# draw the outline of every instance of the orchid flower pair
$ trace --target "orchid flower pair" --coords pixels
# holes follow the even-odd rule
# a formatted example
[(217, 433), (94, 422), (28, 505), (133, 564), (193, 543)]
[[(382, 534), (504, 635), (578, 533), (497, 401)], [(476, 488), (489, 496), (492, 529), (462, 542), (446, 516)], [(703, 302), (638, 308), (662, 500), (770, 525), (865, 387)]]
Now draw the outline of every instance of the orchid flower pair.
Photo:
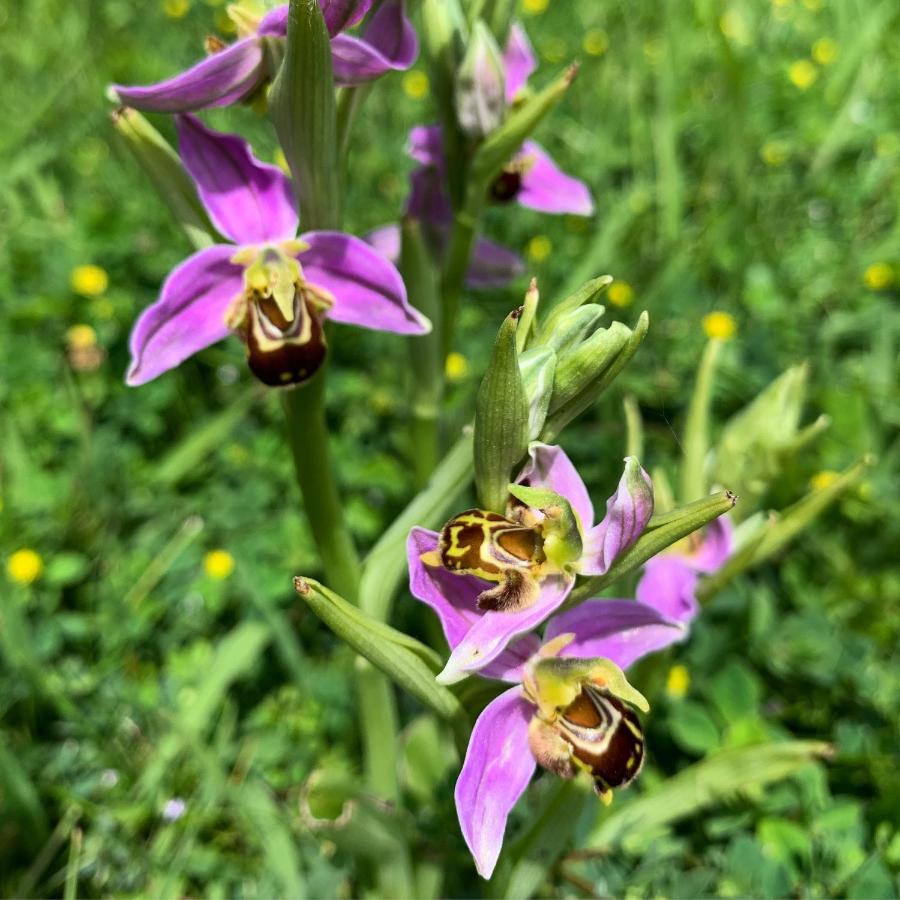
[[(526, 208), (545, 213), (590, 216), (595, 208), (587, 185), (563, 172), (537, 142), (528, 140), (491, 185), (488, 198), (495, 203), (506, 204), (514, 201)], [(432, 125), (413, 128), (409, 137), (408, 153), (419, 165), (410, 176), (411, 190), (405, 214), (422, 223), (424, 233), (436, 255), (440, 257), (446, 250), (453, 213), (447, 186), (448, 178), (442, 126)], [(484, 288), (503, 285), (522, 272), (522, 260), (512, 251), (484, 238), (477, 238), (465, 282), (471, 288)], [(514, 22), (503, 55), (503, 89), (506, 107), (511, 108), (527, 86), (528, 78), (537, 66), (534, 53), (523, 27)], [(366, 239), (394, 262), (399, 258), (400, 248), (399, 226), (386, 225), (370, 233)]]
[[(115, 85), (114, 89), (123, 104), (147, 111), (177, 113), (222, 106), (250, 99), (277, 73), (287, 32), (288, 4), (283, 4), (259, 18), (234, 5), (229, 10), (238, 27), (240, 39), (228, 47), (213, 39), (208, 42), (209, 56), (186, 71), (159, 83), (143, 87)], [(355, 85), (369, 81), (389, 71), (408, 69), (418, 56), (418, 45), (415, 32), (406, 16), (402, 0), (384, 0), (366, 25), (360, 38), (343, 32), (361, 21), (373, 6), (373, 0), (318, 0), (331, 40), (332, 62), (335, 80), (338, 85)]]
[(314, 231), (296, 235), (299, 221), (290, 181), (278, 167), (260, 162), (243, 139), (211, 130), (193, 116), (185, 115), (176, 117), (180, 155), (214, 226), (227, 241), (198, 251), (175, 268), (164, 282), (159, 300), (144, 311), (133, 329), (130, 344), (132, 359), (126, 380), (132, 385), (144, 384), (232, 332), (244, 341), (251, 370), (261, 381), (277, 388), (300, 384), (314, 376), (326, 354), (324, 319), (402, 334), (422, 334), (430, 331), (430, 322), (409, 305), (402, 277), (378, 252), (357, 237), (333, 231)]
[(587, 770), (599, 795), (608, 802), (612, 788), (628, 785), (639, 773), (644, 756), (641, 726), (631, 706), (647, 711), (646, 701), (627, 681), (621, 671), (645, 655), (684, 638), (687, 625), (648, 602), (624, 600), (590, 600), (549, 620), (542, 643), (532, 632), (563, 602), (575, 578), (565, 573), (540, 577), (539, 596), (523, 609), (486, 608), (496, 597), (494, 569), (521, 571), (521, 561), (571, 556), (564, 525), (569, 505), (582, 540), (576, 568), (583, 573), (602, 573), (637, 539), (652, 514), (652, 488), (648, 477), (633, 459), (626, 461), (626, 470), (600, 524), (592, 527), (593, 509), (586, 488), (565, 453), (559, 448), (535, 443), (530, 450), (530, 461), (511, 488), (510, 518), (482, 513), (483, 540), (477, 537), (475, 510), (453, 518), (440, 533), (414, 528), (407, 542), (411, 592), (437, 613), (452, 653), (440, 680), (452, 682), (472, 672), (513, 685), (485, 708), (475, 724), (455, 794), (462, 831), (482, 877), (490, 878), (500, 852), (508, 814), (526, 788), (538, 764), (566, 779)]

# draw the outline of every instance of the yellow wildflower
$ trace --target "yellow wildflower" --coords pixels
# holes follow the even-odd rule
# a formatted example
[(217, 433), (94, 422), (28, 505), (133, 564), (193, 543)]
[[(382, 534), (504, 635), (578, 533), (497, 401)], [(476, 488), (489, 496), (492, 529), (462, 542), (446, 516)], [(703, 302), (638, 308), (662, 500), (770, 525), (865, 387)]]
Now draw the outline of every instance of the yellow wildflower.
[(735, 320), (730, 314), (720, 311), (713, 311), (703, 317), (702, 322), (703, 329), (707, 337), (711, 339), (729, 340), (733, 338), (737, 330), (737, 326)]
[(814, 42), (811, 49), (812, 58), (818, 63), (823, 66), (829, 65), (835, 61), (838, 55), (838, 45), (836, 41), (829, 37), (823, 37)]
[(787, 160), (789, 156), (789, 149), (786, 142), (776, 139), (772, 139), (765, 142), (760, 150), (760, 156), (766, 165), (774, 168), (782, 166)]
[(627, 307), (633, 302), (634, 296), (634, 290), (630, 283), (620, 280), (615, 280), (610, 285), (607, 292), (607, 297), (610, 303), (618, 307)]
[(863, 277), (864, 282), (867, 288), (876, 291), (884, 290), (892, 286), (895, 279), (893, 267), (888, 263), (880, 262), (870, 265), (865, 271)]
[(190, 4), (189, 0), (164, 0), (162, 5), (165, 15), (170, 18), (177, 19), (183, 18), (188, 12), (190, 8)]
[(591, 29), (586, 34), (583, 41), (583, 49), (585, 53), (591, 56), (600, 56), (604, 54), (609, 46), (609, 38), (607, 33), (601, 29)]
[(30, 584), (39, 579), (43, 571), (43, 560), (37, 552), (29, 548), (23, 548), (12, 554), (7, 560), (7, 574), (11, 580), (24, 585)]
[(819, 491), (829, 487), (839, 478), (839, 473), (831, 470), (822, 470), (811, 477), (809, 484), (810, 488), (815, 491)]
[(428, 76), (420, 70), (409, 70), (403, 77), (402, 86), (405, 94), (412, 99), (416, 100), (423, 99), (428, 95), (430, 86)]
[(78, 324), (69, 328), (66, 334), (66, 340), (67, 344), (70, 349), (84, 349), (92, 347), (97, 344), (97, 336), (96, 332), (90, 325), (82, 324)]
[(814, 84), (818, 77), (818, 70), (813, 62), (807, 59), (802, 59), (794, 62), (789, 66), (788, 73), (789, 80), (800, 90), (806, 90)]
[(682, 699), (687, 693), (690, 686), (690, 674), (685, 666), (679, 664), (671, 667), (667, 676), (666, 691), (669, 696), (675, 699)]
[(204, 557), (203, 563), (206, 574), (211, 578), (218, 580), (223, 580), (228, 578), (232, 573), (235, 567), (235, 561), (231, 554), (227, 551), (222, 549), (217, 549), (207, 553)]
[(538, 263), (542, 262), (548, 258), (552, 252), (552, 244), (549, 238), (543, 235), (539, 235), (532, 238), (528, 243), (526, 250), (527, 255), (533, 262)]
[(452, 352), (448, 354), (445, 363), (445, 373), (447, 380), (453, 383), (459, 383), (467, 377), (469, 370), (469, 364), (467, 359), (463, 354), (456, 352)]
[(549, 5), (549, 0), (522, 0), (522, 5), (525, 12), (530, 15), (538, 15), (546, 11)]
[(73, 291), (78, 294), (88, 297), (93, 297), (101, 295), (107, 290), (109, 281), (107, 272), (99, 266), (92, 264), (86, 264), (75, 267), (70, 274), (70, 284)]

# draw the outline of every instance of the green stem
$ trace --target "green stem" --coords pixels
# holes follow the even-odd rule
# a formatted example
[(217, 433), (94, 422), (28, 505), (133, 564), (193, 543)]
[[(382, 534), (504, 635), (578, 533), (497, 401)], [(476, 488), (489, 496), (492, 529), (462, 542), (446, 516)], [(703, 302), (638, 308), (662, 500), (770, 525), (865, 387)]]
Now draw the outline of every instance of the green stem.
[(444, 273), (441, 284), (442, 326), (442, 357), (446, 357), (453, 347), (460, 300), (462, 295), (465, 277), (474, 245), (481, 204), (470, 200), (463, 209), (458, 212), (454, 221)]
[(335, 591), (356, 603), (360, 579), (359, 560), (355, 546), (344, 521), (343, 508), (334, 475), (328, 444), (328, 434), (324, 405), (325, 372), (323, 368), (305, 387), (283, 392), (282, 400), (287, 420), (288, 437), (294, 461), (297, 480), (300, 487), (309, 524), (329, 582)]

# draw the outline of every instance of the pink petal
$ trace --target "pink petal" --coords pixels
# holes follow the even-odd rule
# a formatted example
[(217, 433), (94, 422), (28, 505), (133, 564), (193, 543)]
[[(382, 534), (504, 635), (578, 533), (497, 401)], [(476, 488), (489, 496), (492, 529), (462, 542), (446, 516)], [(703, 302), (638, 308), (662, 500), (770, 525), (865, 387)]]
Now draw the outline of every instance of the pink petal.
[(733, 552), (733, 536), (734, 528), (727, 514), (716, 519), (707, 525), (703, 532), (700, 546), (694, 554), (687, 558), (687, 562), (698, 571), (706, 573), (714, 572), (724, 564)]
[(582, 182), (562, 172), (540, 145), (533, 141), (527, 141), (518, 155), (517, 160), (526, 160), (530, 165), (522, 176), (521, 187), (516, 197), (517, 202), (523, 206), (546, 213), (591, 216), (594, 210), (594, 205), (588, 187)]
[(581, 574), (594, 575), (605, 574), (618, 556), (633, 545), (641, 535), (653, 512), (653, 490), (649, 475), (642, 469), (634, 457), (627, 457), (624, 472), (614, 493), (607, 502), (607, 511), (603, 520), (586, 534), (580, 568)]
[(561, 605), (571, 590), (575, 580), (557, 576), (542, 579), (540, 594), (536, 602), (529, 607), (519, 611), (487, 611), (476, 621), (453, 650), (444, 670), (436, 677), (438, 681), (445, 684), (452, 684), (473, 673), (478, 672), (498, 658), (512, 640), (535, 629)]
[(644, 656), (683, 639), (686, 634), (685, 626), (662, 614), (652, 607), (636, 601), (613, 599), (609, 600), (590, 600), (551, 619), (546, 628), (545, 641), (566, 633), (575, 633), (575, 640), (562, 651), (562, 655), (583, 658), (606, 658), (625, 669)]
[(333, 38), (331, 43), (334, 77), (337, 84), (347, 86), (364, 83), (380, 76), (391, 70), (406, 70), (413, 64), (418, 54), (418, 44), (415, 31), (406, 15), (401, 0), (385, 0), (370, 20), (361, 39), (342, 33)]
[(498, 696), (482, 711), (472, 731), (465, 760), (456, 785), (455, 798), (461, 829), (482, 878), (489, 879), (493, 873), (502, 846), (508, 815), (528, 786), (536, 766), (528, 744), (528, 726), (533, 711), (521, 695), (521, 689), (517, 686)]
[(265, 78), (264, 55), (260, 42), (255, 36), (237, 42), (218, 52), (214, 53), (184, 72), (164, 81), (144, 87), (114, 85), (113, 88), (123, 104), (143, 111), (176, 113), (229, 105), (242, 99), (258, 87)]
[(263, 16), (257, 29), (257, 35), (264, 36), (285, 37), (287, 33), (287, 29), (289, 10), (289, 4), (283, 4), (271, 10)]
[(310, 246), (298, 256), (308, 282), (331, 292), (335, 303), (326, 315), (334, 321), (378, 330), (404, 334), (424, 334), (430, 331), (431, 323), (408, 303), (405, 286), (398, 270), (375, 249), (359, 238), (341, 232), (306, 232), (300, 238)]
[(501, 287), (518, 277), (524, 270), (523, 260), (513, 251), (485, 238), (477, 237), (466, 275), (466, 285), (475, 289)]
[(184, 115), (176, 118), (180, 152), (186, 168), (196, 183), (199, 195), (215, 226), (222, 234), (239, 244), (246, 244), (291, 239), (296, 233), (298, 219), (291, 184), (282, 171), (275, 166), (262, 163), (254, 157), (247, 142), (235, 135), (221, 133), (206, 127), (196, 116)]
[(233, 246), (215, 245), (198, 252), (184, 261), (170, 273), (162, 287), (160, 299), (141, 314), (131, 334), (130, 345), (132, 360), (126, 379), (128, 384), (134, 386), (146, 383), (166, 371), (178, 365), (188, 357), (225, 337), (229, 332), (223, 319), (230, 304), (242, 291), (243, 270), (229, 261), (236, 250)]
[(507, 103), (511, 104), (519, 91), (525, 86), (529, 77), (536, 68), (536, 60), (532, 46), (523, 27), (518, 23), (513, 23), (510, 29), (509, 37), (504, 52), (504, 63), (506, 71), (506, 97)]
[(351, 27), (362, 19), (371, 7), (374, 0), (319, 0), (319, 4), (323, 14), (330, 36), (333, 37), (345, 29)]
[(689, 622), (696, 617), (699, 607), (695, 597), (698, 575), (685, 560), (683, 556), (673, 553), (664, 553), (649, 560), (637, 587), (636, 596), (639, 601), (654, 608), (667, 617), (680, 622)]
[(560, 447), (534, 442), (529, 447), (530, 462), (524, 467), (517, 480), (518, 483), (526, 483), (531, 486), (546, 488), (566, 498), (578, 515), (584, 530), (590, 529), (593, 524), (593, 507), (587, 489), (567, 455)]
[(415, 160), (423, 165), (442, 168), (444, 164), (442, 130), (440, 125), (431, 125), (429, 126), (417, 126), (411, 129), (408, 140), (407, 152)]

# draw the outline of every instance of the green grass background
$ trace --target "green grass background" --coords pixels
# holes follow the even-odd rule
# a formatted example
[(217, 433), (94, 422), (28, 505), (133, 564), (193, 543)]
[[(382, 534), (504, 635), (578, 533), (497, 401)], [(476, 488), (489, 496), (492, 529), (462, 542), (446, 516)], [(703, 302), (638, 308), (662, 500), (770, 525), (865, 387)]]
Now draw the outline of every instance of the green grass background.
[[(5, 895), (328, 896), (353, 894), (357, 866), (338, 840), (322, 843), (300, 819), (300, 789), (314, 767), (330, 766), (358, 775), (359, 749), (351, 687), (352, 655), (297, 605), (289, 578), (318, 571), (281, 435), (278, 403), (251, 384), (236, 341), (225, 342), (139, 391), (122, 385), (130, 325), (189, 247), (109, 125), (106, 83), (154, 81), (193, 60), (223, 7), (194, 0), (183, 19), (171, 19), (159, 2), (29, 0), (0, 6), (0, 297), (0, 480), (2, 557), (29, 546), (44, 559), (43, 577), (28, 587), (0, 575), (0, 885)], [(897, 628), (900, 617), (897, 484), (896, 285), (873, 291), (864, 280), (868, 266), (887, 262), (900, 278), (898, 8), (892, 0), (552, 0), (543, 12), (522, 14), (542, 61), (538, 84), (574, 57), (583, 61), (578, 82), (538, 136), (566, 168), (592, 185), (598, 213), (587, 221), (498, 208), (489, 215), (488, 233), (524, 253), (543, 235), (552, 252), (528, 263), (547, 299), (605, 271), (634, 286), (633, 304), (612, 313), (630, 322), (643, 307), (651, 311), (651, 334), (618, 387), (562, 439), (599, 498), (614, 480), (624, 449), (623, 388), (639, 398), (647, 428), (646, 464), (675, 471), (684, 412), (704, 337), (699, 321), (710, 310), (728, 311), (739, 324), (717, 381), (713, 410), (721, 422), (787, 366), (806, 359), (812, 368), (807, 422), (823, 411), (834, 420), (829, 433), (787, 468), (766, 499), (775, 509), (802, 495), (815, 472), (843, 468), (868, 451), (879, 459), (867, 480), (775, 562), (732, 586), (703, 614), (691, 639), (648, 672), (650, 764), (641, 786), (616, 800), (622, 804), (713, 751), (791, 735), (833, 741), (836, 756), (763, 790), (742, 791), (740, 770), (715, 804), (666, 826), (639, 821), (606, 853), (567, 861), (540, 885), (543, 895), (896, 897), (900, 862)], [(412, 492), (400, 339), (346, 328), (335, 334), (328, 406), (350, 521), (360, 544), (370, 545)], [(347, 226), (358, 233), (397, 217), (406, 193), (405, 132), (433, 115), (429, 99), (406, 96), (399, 74), (380, 81), (361, 114), (352, 147)], [(406, 780), (415, 834), (444, 876), (445, 895), (480, 894), (450, 802), (456, 769), (434, 771), (435, 802), (412, 772)], [(525, 288), (520, 285), (467, 299), (459, 344), (470, 370), (450, 396), (455, 416), (466, 416), (494, 329)], [(79, 322), (94, 326), (107, 358), (95, 373), (74, 373), (66, 358), (66, 331)], [(246, 108), (211, 113), (210, 122), (247, 133), (264, 159), (276, 149), (268, 123)], [(789, 74), (822, 37), (836, 41), (837, 55), (802, 89)], [(106, 268), (111, 284), (101, 298), (79, 297), (70, 287), (70, 270), (87, 262)], [(396, 625), (427, 635), (434, 625), (406, 595), (397, 604)], [(237, 568), (224, 582), (206, 576), (201, 559), (215, 547), (229, 550)], [(666, 695), (666, 670), (677, 662), (691, 674), (686, 698)], [(548, 784), (543, 778), (516, 812), (510, 831), (526, 826)], [(176, 796), (188, 805), (179, 822), (165, 822), (162, 807)], [(578, 835), (590, 833), (598, 808), (590, 807)], [(407, 721), (419, 711), (402, 697)]]

